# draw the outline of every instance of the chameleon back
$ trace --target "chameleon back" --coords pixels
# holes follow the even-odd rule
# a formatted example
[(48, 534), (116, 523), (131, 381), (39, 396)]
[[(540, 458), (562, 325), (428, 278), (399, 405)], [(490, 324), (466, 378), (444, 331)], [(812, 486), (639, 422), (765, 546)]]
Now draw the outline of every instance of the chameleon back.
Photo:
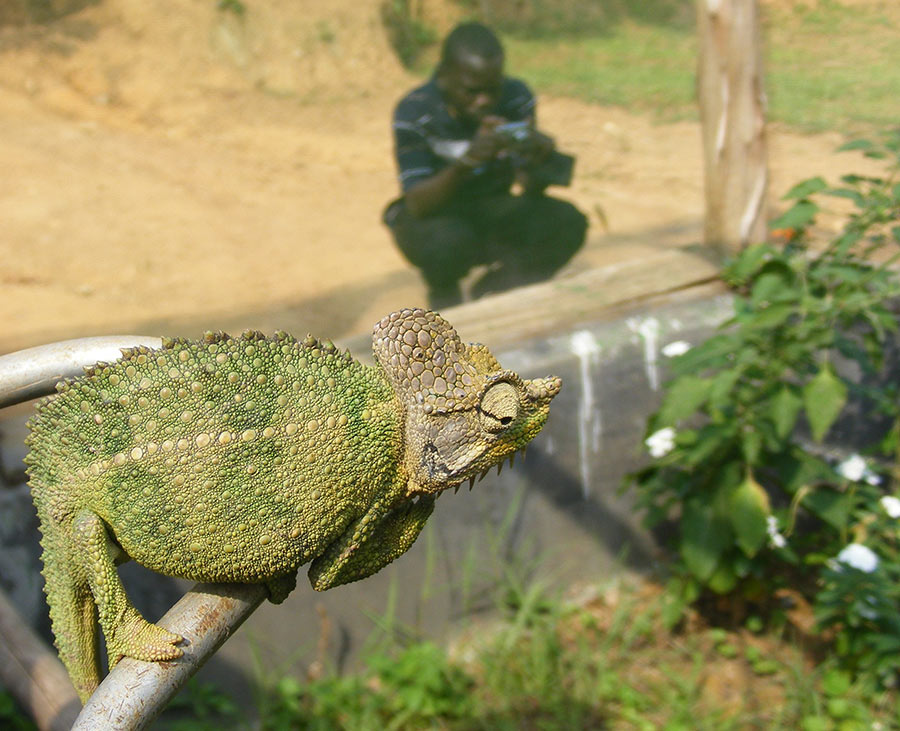
[(48, 522), (64, 524), (85, 507), (97, 513), (111, 528), (116, 540), (130, 557), (161, 573), (208, 581), (266, 579), (294, 570), (364, 512), (381, 485), (378, 479), (396, 465), (400, 437), (393, 393), (379, 369), (368, 368), (311, 337), (302, 343), (282, 333), (270, 339), (250, 331), (239, 338), (209, 333), (204, 341), (167, 340), (161, 350), (135, 349), (113, 365), (97, 365), (84, 377), (62, 385), (58, 394), (42, 401), (31, 423), (29, 471), (44, 533)]

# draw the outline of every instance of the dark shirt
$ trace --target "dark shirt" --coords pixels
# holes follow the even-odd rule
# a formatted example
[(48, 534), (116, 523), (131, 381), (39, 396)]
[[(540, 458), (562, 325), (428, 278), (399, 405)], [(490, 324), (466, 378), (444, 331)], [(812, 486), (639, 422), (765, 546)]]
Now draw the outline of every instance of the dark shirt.
[[(392, 124), (395, 146), (395, 153), (401, 190), (405, 193), (417, 184), (439, 172), (465, 153), (477, 130), (477, 125), (454, 118), (449, 112), (434, 78), (413, 90), (400, 101), (395, 110)], [(479, 166), (455, 197), (462, 198), (507, 192), (513, 183), (514, 173), (511, 158), (503, 157)], [(535, 100), (528, 86), (519, 79), (504, 78), (497, 106), (491, 113), (510, 121), (534, 120)]]

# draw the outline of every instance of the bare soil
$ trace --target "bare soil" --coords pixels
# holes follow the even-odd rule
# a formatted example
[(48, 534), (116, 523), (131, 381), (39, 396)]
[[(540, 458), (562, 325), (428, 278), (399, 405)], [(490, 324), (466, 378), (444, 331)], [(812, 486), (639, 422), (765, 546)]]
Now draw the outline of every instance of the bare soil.
[[(39, 24), (25, 11), (27, 0), (10, 0), (0, 14), (0, 227), (0, 352), (81, 335), (130, 332), (198, 335), (203, 329), (278, 329), (335, 337), (367, 330), (382, 314), (402, 306), (424, 304), (425, 294), (417, 273), (400, 258), (379, 219), (382, 208), (396, 192), (389, 127), (392, 104), (418, 80), (403, 70), (388, 46), (375, 0), (297, 1), (253, 0), (244, 14), (216, 9), (215, 2), (185, 4), (176, 0), (60, 0), (48, 4), (57, 17)], [(699, 127), (690, 121), (663, 125), (618, 109), (541, 96), (541, 124), (578, 158), (575, 185), (563, 192), (591, 216), (589, 244), (559, 276), (646, 253), (648, 247), (689, 245), (699, 240), (703, 205)], [(772, 209), (791, 184), (817, 173), (834, 180), (841, 173), (866, 169), (858, 153), (836, 153), (839, 135), (803, 136), (775, 127), (770, 130)]]

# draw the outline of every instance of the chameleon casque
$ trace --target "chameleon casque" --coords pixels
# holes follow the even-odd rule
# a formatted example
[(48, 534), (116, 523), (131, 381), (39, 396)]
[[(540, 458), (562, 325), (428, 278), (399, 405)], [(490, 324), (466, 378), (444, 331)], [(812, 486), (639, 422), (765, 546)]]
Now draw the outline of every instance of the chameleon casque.
[(359, 363), (327, 342), (247, 331), (238, 338), (210, 332), (201, 341), (164, 340), (161, 349), (125, 349), (120, 360), (87, 368), (84, 376), (58, 384), (58, 393), (41, 401), (30, 423), (28, 473), (41, 527), (45, 586), (56, 645), (83, 702), (100, 683), (97, 619), (106, 639), (110, 668), (124, 656), (155, 662), (179, 657), (181, 637), (146, 621), (129, 602), (115, 567), (130, 558), (157, 572), (198, 581), (264, 583), (277, 604), (295, 587), (298, 567), (312, 560), (308, 578), (320, 591), (371, 575), (405, 552), (415, 541), (441, 492), (482, 474), (523, 448), (541, 429), (562, 382), (556, 377), (525, 381), (500, 365), (483, 344), (463, 344), (454, 329), (435, 312), (408, 308), (383, 318), (373, 329), (374, 368)]

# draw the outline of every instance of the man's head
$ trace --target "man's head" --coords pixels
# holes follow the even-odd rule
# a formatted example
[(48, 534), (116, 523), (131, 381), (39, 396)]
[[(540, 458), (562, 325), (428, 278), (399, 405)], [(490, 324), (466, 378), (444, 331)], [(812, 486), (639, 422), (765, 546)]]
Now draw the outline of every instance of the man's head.
[(443, 44), (440, 61), (436, 74), (439, 86), (452, 114), (465, 121), (476, 123), (494, 110), (498, 101), (503, 78), (504, 54), (502, 46), (492, 31), (480, 23), (471, 22), (459, 25), (447, 36)]

